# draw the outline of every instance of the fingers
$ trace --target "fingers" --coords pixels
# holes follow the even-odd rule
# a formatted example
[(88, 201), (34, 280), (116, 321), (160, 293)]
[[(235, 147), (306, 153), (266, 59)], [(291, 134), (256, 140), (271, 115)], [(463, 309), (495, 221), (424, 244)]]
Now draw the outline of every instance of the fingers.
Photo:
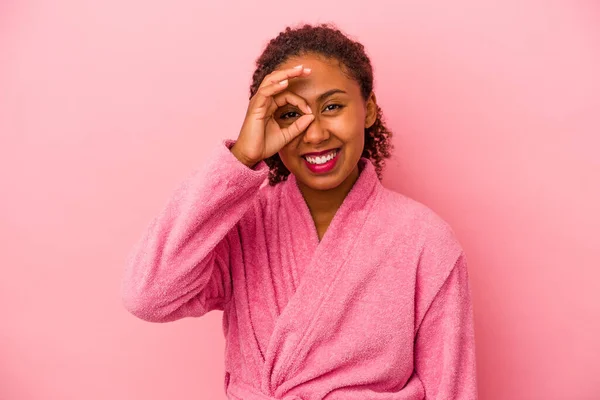
[(275, 83), (260, 89), (255, 100), (255, 104), (257, 108), (267, 107), (262, 111), (267, 115), (272, 115), (278, 108), (289, 104), (299, 108), (304, 114), (312, 114), (312, 111), (305, 99), (298, 95), (289, 91), (286, 91), (287, 84)]
[(273, 97), (274, 103), (272, 106), (274, 112), (277, 108), (285, 106), (287, 104), (293, 105), (299, 108), (303, 113), (308, 114), (312, 114), (312, 111), (305, 99), (300, 96), (289, 91), (284, 91), (278, 94)]
[(259, 89), (255, 95), (251, 100), (248, 112), (259, 112), (266, 115), (268, 111), (270, 115), (273, 111), (271, 110), (274, 103), (272, 100), (272, 96), (284, 90), (287, 86), (287, 81), (283, 84), (276, 83)]
[(300, 64), (300, 67), (283, 70), (277, 70), (266, 76), (263, 80), (257, 91), (256, 96), (259, 103), (263, 104), (267, 102), (266, 97), (272, 96), (285, 90), (289, 83), (289, 79), (310, 74), (311, 69), (307, 68), (303, 68)]
[(268, 97), (273, 96), (283, 91), (287, 88), (289, 80), (283, 80), (285, 81), (273, 83), (269, 85), (265, 86), (261, 88), (257, 91), (257, 95), (264, 97)]
[[(277, 105), (272, 103), (270, 97), (274, 96), (284, 91), (289, 86), (289, 80), (295, 77), (306, 76), (311, 73), (311, 69), (299, 65), (298, 67), (282, 70), (277, 70), (266, 76), (259, 87), (254, 98), (254, 107), (251, 108), (256, 111), (265, 112), (265, 107), (269, 108), (268, 114), (271, 114), (279, 107), (287, 103), (283, 98), (277, 101)], [(312, 113), (305, 100), (299, 97), (287, 96), (284, 98), (288, 98), (290, 103), (298, 107), (305, 113)]]
[(293, 68), (281, 70), (274, 71), (266, 76), (260, 84), (259, 89), (265, 86), (268, 86), (274, 83), (278, 83), (287, 79), (290, 79), (295, 77), (306, 76), (310, 74), (311, 70), (310, 68), (304, 68), (300, 65)]
[(314, 119), (314, 114), (308, 114), (302, 116), (294, 121), (295, 122), (288, 127), (282, 128), (281, 131), (285, 140), (286, 144), (291, 142), (294, 138), (306, 130), (311, 123)]

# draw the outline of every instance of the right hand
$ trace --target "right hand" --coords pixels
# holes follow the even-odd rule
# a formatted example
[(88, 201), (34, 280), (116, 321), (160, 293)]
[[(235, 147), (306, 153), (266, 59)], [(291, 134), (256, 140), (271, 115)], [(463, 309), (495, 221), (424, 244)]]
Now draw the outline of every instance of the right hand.
[[(291, 78), (310, 75), (310, 69), (299, 67), (283, 70), (275, 70), (264, 78), (255, 95), (251, 98), (245, 118), (238, 138), (231, 151), (240, 161), (250, 167), (275, 154), (307, 128), (314, 119), (311, 109), (303, 98), (287, 90)], [(299, 108), (305, 114), (295, 120), (291, 125), (281, 128), (277, 122), (274, 115), (276, 110), (286, 104), (290, 104)]]

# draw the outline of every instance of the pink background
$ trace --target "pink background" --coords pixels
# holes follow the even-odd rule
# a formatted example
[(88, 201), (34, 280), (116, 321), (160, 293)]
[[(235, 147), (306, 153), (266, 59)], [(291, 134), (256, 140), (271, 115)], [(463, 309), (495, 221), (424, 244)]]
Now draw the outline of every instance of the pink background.
[(0, 400), (222, 399), (223, 340), (219, 313), (162, 325), (138, 321), (120, 306), (119, 287), (125, 256), (146, 225), (187, 172), (201, 163), (208, 148), (224, 138), (236, 138), (244, 115), (253, 63), (266, 41), (290, 23), (333, 21), (365, 44), (376, 67), (376, 93), (395, 135), (396, 150), (383, 183), (430, 206), (453, 225), (468, 254), (475, 312), (480, 399), (510, 399), (579, 400), (600, 398), (600, 136), (600, 5), (593, 1), (440, 1), (252, 2), (69, 0), (0, 1), (0, 240), (3, 260), (0, 287)]

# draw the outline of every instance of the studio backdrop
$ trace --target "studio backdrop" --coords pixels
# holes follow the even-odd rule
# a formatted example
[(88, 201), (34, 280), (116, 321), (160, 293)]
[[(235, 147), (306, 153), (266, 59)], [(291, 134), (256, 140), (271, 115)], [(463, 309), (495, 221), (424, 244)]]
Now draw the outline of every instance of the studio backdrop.
[(0, 3), (0, 233), (2, 255), (0, 289), (0, 400), (40, 400), (223, 399), (223, 341), (220, 311), (163, 325), (137, 320), (122, 307), (119, 289), (127, 253), (185, 175), (204, 162), (210, 148), (226, 138), (236, 139), (245, 114), (254, 62), (269, 39), (287, 26), (305, 22), (331, 22), (364, 44), (375, 66), (375, 93), (394, 136), (395, 150), (384, 174), (384, 185), (428, 205), (452, 225), (467, 254), (473, 296), (479, 391), (481, 400), (591, 400), (600, 398), (600, 153), (600, 3), (592, 1), (421, 1), (275, 1), (5, 0)]

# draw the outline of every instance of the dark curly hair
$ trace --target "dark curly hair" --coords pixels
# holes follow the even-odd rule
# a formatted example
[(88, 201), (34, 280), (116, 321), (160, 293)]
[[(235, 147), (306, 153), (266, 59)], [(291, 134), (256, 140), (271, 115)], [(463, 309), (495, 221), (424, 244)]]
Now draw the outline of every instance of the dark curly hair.
[[(254, 96), (265, 76), (274, 71), (280, 65), (292, 57), (307, 54), (316, 54), (339, 61), (343, 66), (346, 73), (359, 84), (362, 97), (366, 101), (373, 89), (373, 68), (362, 44), (349, 38), (332, 24), (321, 24), (315, 26), (308, 24), (295, 28), (288, 27), (268, 43), (263, 53), (256, 61), (256, 69), (253, 75), (250, 90), (250, 99)], [(373, 125), (365, 130), (365, 143), (362, 155), (373, 162), (379, 179), (382, 180), (382, 172), (385, 165), (385, 159), (390, 157), (393, 146), (391, 142), (392, 132), (388, 130), (384, 123), (381, 107), (377, 106), (377, 118)], [(290, 173), (277, 153), (264, 160), (270, 169), (269, 178), (269, 184), (273, 186), (282, 181), (286, 180)]]

